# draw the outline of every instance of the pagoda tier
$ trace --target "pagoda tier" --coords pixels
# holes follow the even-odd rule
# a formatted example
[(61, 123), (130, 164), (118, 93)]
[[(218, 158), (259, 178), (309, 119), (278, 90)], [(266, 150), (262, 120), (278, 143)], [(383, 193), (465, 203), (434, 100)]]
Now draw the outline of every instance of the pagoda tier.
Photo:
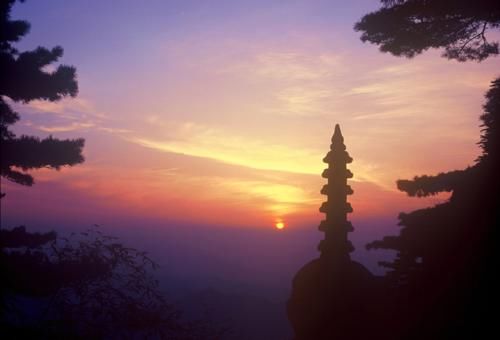
[(331, 140), (332, 142), (330, 149), (323, 161), (328, 164), (328, 168), (323, 171), (322, 176), (328, 180), (328, 183), (321, 189), (321, 193), (327, 196), (327, 200), (321, 206), (319, 211), (326, 214), (326, 218), (319, 224), (319, 230), (325, 232), (325, 237), (318, 246), (322, 257), (326, 257), (332, 259), (339, 259), (350, 260), (349, 254), (354, 249), (347, 236), (347, 233), (353, 231), (352, 225), (347, 219), (347, 214), (353, 211), (352, 207), (347, 201), (347, 196), (354, 192), (347, 183), (347, 179), (352, 178), (353, 174), (346, 166), (353, 161), (347, 152), (339, 125), (337, 124)]
[[(329, 196), (328, 195), (333, 191), (330, 185), (330, 188), (328, 185), (324, 185), (320, 192), (321, 194)], [(352, 195), (353, 193), (353, 192), (352, 188), (348, 185), (347, 184), (345, 188), (344, 188), (346, 196), (347, 195)]]
[[(353, 231), (354, 229), (351, 222), (350, 221), (346, 221), (343, 225), (339, 225), (338, 228), (339, 231), (346, 232), (346, 233), (349, 232)], [(326, 231), (330, 223), (326, 220), (322, 220), (317, 228), (321, 231)]]

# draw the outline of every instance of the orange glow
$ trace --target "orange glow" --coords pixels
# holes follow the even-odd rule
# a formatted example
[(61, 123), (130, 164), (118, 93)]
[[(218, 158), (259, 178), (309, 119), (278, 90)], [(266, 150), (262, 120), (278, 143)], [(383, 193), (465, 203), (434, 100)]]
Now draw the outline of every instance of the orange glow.
[[(12, 186), (9, 191), (16, 189), (19, 193), (26, 192), (22, 200), (36, 199), (31, 205), (40, 209), (40, 213), (48, 209), (33, 193), (38, 188), (51, 186), (51, 202), (68, 196), (77, 197), (82, 201), (81, 206), (94, 205), (119, 215), (124, 211), (134, 215), (144, 215), (190, 222), (201, 220), (214, 224), (235, 227), (259, 227), (274, 226), (278, 231), (287, 228), (290, 221), (296, 226), (313, 226), (324, 217), (317, 209), (326, 198), (318, 192), (325, 181), (321, 176), (252, 169), (185, 156), (180, 157), (154, 151), (141, 150), (139, 146), (135, 146), (138, 162), (121, 167), (86, 164), (71, 168), (63, 168), (58, 173), (44, 168), (33, 173), (37, 179), (38, 187), (25, 189)], [(447, 197), (434, 197), (417, 200), (395, 190), (387, 190), (374, 183), (359, 181), (350, 181), (355, 194), (348, 198), (355, 211), (350, 216), (353, 220), (397, 215), (400, 211), (409, 211), (444, 201)], [(60, 215), (84, 214), (66, 209)], [(168, 164), (163, 168), (154, 168), (155, 163)], [(58, 184), (57, 191), (54, 184), (57, 180)], [(224, 172), (225, 177), (217, 175)]]

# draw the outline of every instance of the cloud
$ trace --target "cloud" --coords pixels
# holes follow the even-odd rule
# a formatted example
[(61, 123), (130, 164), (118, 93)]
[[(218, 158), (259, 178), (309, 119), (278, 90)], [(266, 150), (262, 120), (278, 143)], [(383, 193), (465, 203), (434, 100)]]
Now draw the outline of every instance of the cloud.
[(28, 117), (23, 120), (23, 125), (42, 131), (51, 133), (75, 131), (86, 129), (92, 129), (112, 134), (124, 134), (131, 133), (133, 130), (109, 125), (116, 125), (116, 120), (96, 108), (94, 104), (89, 100), (82, 98), (63, 98), (62, 100), (53, 102), (41, 100), (36, 100), (23, 104), (16, 103), (8, 99), (10, 105), (14, 105), (15, 109)]
[(144, 135), (134, 134), (124, 137), (127, 141), (149, 148), (165, 152), (171, 152), (212, 159), (225, 163), (244, 166), (249, 168), (311, 174), (315, 174), (322, 170), (321, 165), (322, 155), (313, 149), (282, 144), (273, 143), (268, 140), (254, 138), (236, 134), (222, 127), (204, 125), (192, 122), (178, 122), (170, 121), (166, 122), (155, 116), (150, 116), (145, 119), (149, 124), (162, 127), (168, 127), (168, 131), (164, 134), (163, 138), (154, 138)]
[(127, 137), (126, 139), (132, 142), (148, 148), (166, 152), (171, 152), (213, 159), (225, 163), (245, 166), (250, 168), (290, 172), (297, 173), (317, 173), (320, 169), (313, 164), (318, 165), (318, 160), (321, 159), (320, 155), (314, 156), (313, 151), (305, 149), (296, 149), (283, 145), (269, 145), (263, 142), (247, 140), (234, 136), (219, 136), (213, 135), (202, 140), (195, 137), (189, 140), (186, 136), (178, 140), (171, 139), (167, 140), (154, 140), (142, 137)]
[(276, 98), (281, 102), (285, 109), (281, 111), (277, 109), (277, 112), (288, 113), (292, 113), (302, 115), (320, 114), (325, 112), (326, 106), (324, 103), (325, 100), (334, 97), (331, 91), (324, 87), (317, 87), (317, 88), (302, 86), (296, 86), (287, 88), (286, 88), (276, 94)]
[[(174, 153), (204, 158), (231, 165), (236, 165), (251, 169), (263, 170), (268, 172), (269, 176), (265, 181), (270, 180), (275, 183), (286, 184), (269, 171), (274, 171), (285, 174), (288, 179), (289, 174), (311, 175), (318, 176), (326, 166), (321, 160), (328, 151), (328, 143), (324, 143), (327, 148), (310, 148), (302, 146), (298, 142), (296, 145), (271, 143), (270, 141), (257, 139), (234, 134), (220, 127), (209, 127), (191, 122), (177, 123), (171, 122), (167, 123), (156, 117), (145, 119), (157, 126), (168, 126), (168, 135), (163, 138), (154, 139), (143, 135), (131, 134), (123, 137), (125, 140), (144, 147), (166, 153)], [(357, 159), (350, 168), (354, 171), (355, 175), (354, 181), (369, 181), (390, 190), (395, 190), (392, 177), (389, 182), (381, 174), (376, 164), (370, 163), (361, 159)], [(289, 192), (290, 196), (296, 195)]]
[(128, 134), (133, 132), (134, 131), (130, 129), (118, 128), (109, 127), (105, 127), (99, 126), (101, 127), (97, 127), (98, 130), (106, 132), (113, 134)]
[(42, 131), (49, 132), (64, 132), (73, 131), (77, 130), (90, 128), (95, 127), (95, 124), (91, 123), (82, 123), (74, 122), (68, 125), (56, 126), (38, 126), (37, 128)]
[(30, 109), (30, 113), (35, 113), (39, 112), (50, 113), (66, 117), (73, 118), (81, 116), (89, 116), (102, 119), (108, 117), (106, 114), (96, 109), (94, 105), (88, 99), (78, 98), (64, 98), (61, 100), (55, 102), (43, 100), (35, 100), (23, 105), (22, 108), (26, 108)]
[(219, 65), (218, 72), (222, 74), (234, 74), (243, 77), (252, 78), (256, 80), (267, 80), (291, 83), (316, 82), (325, 80), (334, 75), (345, 72), (347, 66), (341, 55), (330, 53), (317, 53), (313, 52), (278, 50), (263, 47), (245, 56), (243, 60), (234, 61), (232, 60), (227, 60)]
[(335, 80), (347, 74), (350, 68), (342, 55), (330, 52), (324, 52), (300, 50), (275, 49), (267, 47), (262, 47), (253, 51), (242, 60), (233, 61), (228, 59), (220, 68), (222, 75), (229, 75), (241, 82), (252, 84), (259, 84), (268, 92), (261, 95), (272, 98), (272, 103), (262, 110), (268, 114), (309, 116), (325, 114), (329, 108), (328, 103), (334, 100), (339, 91)]
[(255, 75), (261, 77), (293, 81), (308, 81), (325, 79), (335, 72), (341, 61), (341, 57), (334, 55), (319, 55), (291, 52), (271, 52), (258, 53), (253, 59), (253, 63), (247, 66), (248, 71), (254, 71)]
[(392, 77), (397, 76), (410, 76), (420, 72), (424, 71), (423, 65), (414, 63), (412, 64), (404, 63), (404, 64), (385, 66), (374, 70), (370, 73), (384, 76), (388, 76)]

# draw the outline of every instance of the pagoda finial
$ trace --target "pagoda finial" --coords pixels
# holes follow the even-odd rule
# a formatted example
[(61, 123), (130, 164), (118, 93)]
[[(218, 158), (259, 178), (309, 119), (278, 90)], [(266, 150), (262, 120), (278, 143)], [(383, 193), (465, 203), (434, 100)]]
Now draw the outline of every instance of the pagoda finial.
[(344, 138), (343, 138), (339, 124), (336, 124), (335, 127), (334, 133), (331, 140), (333, 144), (339, 143), (343, 143), (344, 142)]

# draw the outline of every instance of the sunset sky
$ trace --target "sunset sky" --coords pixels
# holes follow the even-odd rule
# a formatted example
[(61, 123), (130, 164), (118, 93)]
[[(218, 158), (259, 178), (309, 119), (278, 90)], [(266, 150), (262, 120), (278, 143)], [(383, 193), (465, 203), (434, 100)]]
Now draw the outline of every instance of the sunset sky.
[[(276, 234), (302, 229), (318, 235), (317, 226), (322, 217), (317, 210), (324, 198), (318, 193), (324, 181), (320, 176), (335, 124), (340, 123), (351, 156), (354, 194), (350, 199), (354, 210), (351, 219), (361, 240), (397, 231), (395, 225), (398, 212), (439, 202), (445, 197), (417, 200), (397, 191), (395, 180), (471, 166), (478, 155), (479, 119), (484, 93), (498, 72), (498, 57), (479, 63), (460, 63), (439, 58), (440, 51), (430, 51), (411, 60), (380, 53), (376, 46), (361, 43), (352, 25), (364, 15), (378, 7), (377, 1), (185, 1), (33, 1), (14, 5), (13, 18), (31, 22), (31, 32), (19, 43), (20, 50), (61, 45), (64, 49), (63, 63), (77, 67), (79, 95), (56, 103), (37, 101), (15, 106), (21, 117), (14, 130), (19, 134), (86, 139), (84, 164), (56, 171), (46, 169), (34, 172), (36, 184), (30, 189), (2, 181), (7, 197), (2, 200), (2, 224), (42, 225), (113, 223), (146, 217), (169, 229), (175, 222), (205, 227), (270, 229)], [(285, 223), (282, 230), (274, 229), (277, 222)], [(393, 223), (380, 228), (389, 219)]]

